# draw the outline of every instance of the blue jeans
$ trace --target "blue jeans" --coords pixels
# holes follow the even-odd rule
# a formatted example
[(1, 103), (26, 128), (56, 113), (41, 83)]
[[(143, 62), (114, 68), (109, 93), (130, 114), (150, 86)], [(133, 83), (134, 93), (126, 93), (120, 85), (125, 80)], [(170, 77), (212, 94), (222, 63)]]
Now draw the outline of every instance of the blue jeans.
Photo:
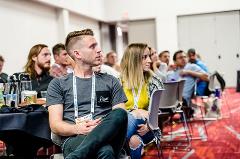
[(131, 159), (141, 159), (141, 151), (144, 145), (148, 143), (154, 139), (154, 136), (152, 132), (151, 131), (147, 132), (144, 136), (140, 136), (137, 131), (138, 129), (138, 125), (141, 124), (145, 124), (145, 121), (142, 119), (136, 119), (132, 114), (128, 113), (128, 121), (127, 138), (129, 142), (130, 138), (134, 135), (137, 135), (139, 138), (141, 142), (141, 144), (135, 148), (131, 148), (130, 146), (130, 151)]

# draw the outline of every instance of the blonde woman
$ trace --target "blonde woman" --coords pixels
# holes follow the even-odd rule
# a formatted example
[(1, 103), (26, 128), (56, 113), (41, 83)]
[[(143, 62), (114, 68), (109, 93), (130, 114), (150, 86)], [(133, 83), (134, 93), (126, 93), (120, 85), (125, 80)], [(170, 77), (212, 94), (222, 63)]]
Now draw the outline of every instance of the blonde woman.
[(143, 145), (149, 143), (153, 138), (153, 134), (149, 130), (147, 124), (145, 122), (148, 116), (148, 109), (150, 97), (153, 91), (157, 89), (163, 88), (163, 85), (160, 79), (157, 78), (153, 73), (150, 68), (151, 62), (150, 56), (150, 52), (147, 44), (139, 43), (134, 43), (129, 45), (126, 49), (120, 64), (121, 68), (121, 78), (124, 91), (128, 99), (126, 106), (129, 112), (128, 119), (128, 127), (127, 138), (129, 141), (130, 150), (130, 154), (132, 159), (141, 159), (141, 152)]

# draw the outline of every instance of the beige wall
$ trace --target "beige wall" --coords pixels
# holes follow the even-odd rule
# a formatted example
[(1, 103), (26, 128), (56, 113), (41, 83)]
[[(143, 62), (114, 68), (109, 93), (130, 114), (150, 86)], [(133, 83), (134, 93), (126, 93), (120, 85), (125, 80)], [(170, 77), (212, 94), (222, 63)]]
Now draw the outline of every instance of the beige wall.
[(21, 71), (27, 60), (27, 56), (31, 47), (38, 43), (42, 43), (46, 44), (51, 47), (57, 40), (57, 31), (56, 10), (51, 7), (40, 5), (36, 5), (35, 3), (22, 1), (0, 1), (0, 18), (1, 22), (0, 37), (0, 43), (1, 45), (0, 50), (0, 54), (4, 56), (6, 62), (4, 67), (3, 71), (10, 74)]
[(128, 31), (129, 43), (140, 42), (145, 43), (154, 48), (156, 48), (156, 30), (155, 19), (148, 19), (150, 20), (145, 20), (131, 21), (129, 22)]
[[(48, 5), (41, 3), (37, 1), (19, 0), (13, 0), (9, 1), (5, 0), (0, 0), (0, 18), (1, 22), (0, 37), (0, 41), (1, 45), (0, 50), (0, 54), (4, 56), (6, 62), (3, 71), (9, 74), (22, 71), (24, 66), (26, 62), (29, 51), (32, 46), (39, 43), (43, 43), (48, 45), (50, 50), (52, 49), (53, 45), (60, 42), (65, 43), (65, 38), (69, 31), (71, 31), (87, 27), (93, 29), (95, 33), (97, 39), (100, 44), (100, 33), (98, 24), (97, 20), (80, 15), (69, 11), (65, 9), (56, 8), (56, 6)], [(89, 5), (88, 3), (85, 5)]]
[(117, 21), (125, 19), (126, 14), (129, 20), (156, 18), (156, 34), (157, 32), (156, 38), (157, 48), (159, 51), (168, 49), (172, 52), (178, 49), (177, 26), (177, 16), (180, 15), (193, 14), (214, 12), (218, 12), (230, 10), (240, 10), (240, 0), (166, 0), (122, 0), (104, 0), (105, 8), (105, 17), (106, 21)]

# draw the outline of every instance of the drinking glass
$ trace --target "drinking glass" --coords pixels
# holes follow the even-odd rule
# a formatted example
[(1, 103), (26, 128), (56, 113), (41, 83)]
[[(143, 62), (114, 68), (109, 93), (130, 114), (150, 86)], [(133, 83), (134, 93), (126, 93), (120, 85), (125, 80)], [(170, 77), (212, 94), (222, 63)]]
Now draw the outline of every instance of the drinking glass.
[(47, 91), (41, 91), (41, 98), (46, 98), (47, 94)]
[(31, 91), (32, 89), (32, 85), (31, 81), (21, 81), (21, 91), (25, 91), (26, 90)]

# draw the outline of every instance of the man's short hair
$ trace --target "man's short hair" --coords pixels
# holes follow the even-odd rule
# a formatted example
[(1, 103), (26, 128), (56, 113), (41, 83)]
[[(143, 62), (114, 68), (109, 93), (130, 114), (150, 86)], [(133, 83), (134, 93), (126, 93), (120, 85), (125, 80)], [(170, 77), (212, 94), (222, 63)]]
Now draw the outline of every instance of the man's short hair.
[(67, 35), (65, 44), (66, 50), (69, 54), (70, 52), (70, 51), (74, 45), (75, 45), (78, 40), (82, 40), (82, 37), (87, 35), (94, 36), (94, 34), (92, 30), (90, 29), (86, 29), (79, 31), (75, 31), (71, 32)]
[(166, 53), (170, 54), (168, 50), (166, 50), (162, 51), (159, 55), (159, 59), (160, 58), (162, 57), (164, 53)]
[(55, 45), (52, 49), (53, 56), (54, 55), (59, 55), (62, 50), (65, 50), (65, 45), (61, 43), (59, 43)]
[(196, 53), (195, 49), (194, 48), (190, 48), (187, 53), (189, 54), (187, 55), (191, 54), (195, 55)]
[(176, 61), (176, 58), (178, 54), (183, 53), (185, 52), (183, 50), (179, 50), (175, 52), (173, 56), (173, 61)]
[(1, 54), (0, 56), (0, 60), (1, 62), (5, 62), (5, 60)]

